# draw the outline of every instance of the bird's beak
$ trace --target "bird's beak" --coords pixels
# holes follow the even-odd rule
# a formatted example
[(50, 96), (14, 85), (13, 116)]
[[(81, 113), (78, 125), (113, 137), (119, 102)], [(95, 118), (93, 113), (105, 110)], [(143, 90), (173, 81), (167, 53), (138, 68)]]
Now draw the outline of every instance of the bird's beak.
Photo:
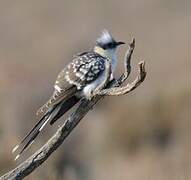
[(120, 41), (115, 44), (118, 46), (126, 43), (124, 42), (122, 42)]

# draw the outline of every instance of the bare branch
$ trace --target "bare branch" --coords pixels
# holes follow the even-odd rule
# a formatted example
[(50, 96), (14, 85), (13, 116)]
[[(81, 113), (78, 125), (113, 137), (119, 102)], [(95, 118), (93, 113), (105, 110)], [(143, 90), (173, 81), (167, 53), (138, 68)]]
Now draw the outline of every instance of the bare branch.
[(123, 75), (122, 73), (122, 76), (118, 79), (118, 83), (121, 84), (128, 78), (131, 72), (131, 59), (135, 46), (135, 39), (134, 37), (129, 45), (129, 47), (126, 53), (125, 54), (124, 62), (124, 66), (125, 70)]
[(70, 133), (74, 128), (87, 113), (88, 111), (92, 109), (93, 105), (98, 101), (100, 97), (98, 97), (92, 101), (84, 100), (82, 100), (79, 106), (74, 113), (73, 113), (69, 116), (65, 122), (57, 131), (54, 135), (43, 147), (21, 164), (13, 170), (4, 175), (5, 176), (0, 177), (0, 180), (7, 180), (14, 179), (18, 180), (22, 179), (32, 172), (46, 160), (62, 143), (64, 140)]
[(143, 61), (139, 63), (139, 74), (135, 80), (131, 83), (126, 85), (127, 86), (121, 87), (115, 87), (107, 89), (100, 90), (100, 91), (96, 93), (99, 95), (105, 95), (110, 96), (123, 95), (128, 93), (133, 90), (141, 84), (141, 82), (143, 82), (146, 76), (145, 67), (145, 62)]
[(123, 75), (117, 80), (114, 80), (107, 85), (106, 89), (102, 90), (97, 93), (100, 95), (96, 95), (91, 101), (85, 100), (81, 100), (81, 101), (77, 109), (67, 118), (65, 122), (57, 131), (49, 141), (40, 149), (25, 161), (18, 166), (17, 167), (1, 177), (0, 176), (0, 180), (8, 180), (13, 179), (18, 180), (22, 179), (28, 175), (44, 162), (45, 162), (50, 155), (62, 144), (65, 139), (72, 131), (85, 115), (93, 108), (96, 103), (106, 95), (118, 95), (125, 94), (131, 91), (140, 85), (144, 80), (146, 76), (145, 67), (145, 63), (140, 61), (139, 66), (139, 74), (135, 80), (131, 83), (123, 87), (119, 87), (128, 77), (131, 71), (131, 67), (130, 65), (131, 61), (131, 57), (134, 49), (135, 44), (135, 40), (133, 39), (129, 46), (129, 48), (126, 54), (125, 59), (125, 71)]

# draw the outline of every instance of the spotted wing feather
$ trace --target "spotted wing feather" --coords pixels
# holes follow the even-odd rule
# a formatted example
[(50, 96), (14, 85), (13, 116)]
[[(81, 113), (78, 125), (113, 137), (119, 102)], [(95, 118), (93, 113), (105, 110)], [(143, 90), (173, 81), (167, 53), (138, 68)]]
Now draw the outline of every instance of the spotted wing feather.
[(89, 52), (91, 53), (86, 53), (83, 55), (75, 57), (72, 62), (68, 64), (68, 66), (61, 71), (58, 76), (54, 86), (55, 90), (53, 94), (50, 98), (37, 112), (37, 116), (41, 117), (43, 116), (52, 108), (57, 104), (67, 99), (76, 94), (77, 91), (79, 91), (85, 86), (93, 81), (104, 71), (105, 67), (105, 61), (106, 59), (98, 54), (93, 52)]

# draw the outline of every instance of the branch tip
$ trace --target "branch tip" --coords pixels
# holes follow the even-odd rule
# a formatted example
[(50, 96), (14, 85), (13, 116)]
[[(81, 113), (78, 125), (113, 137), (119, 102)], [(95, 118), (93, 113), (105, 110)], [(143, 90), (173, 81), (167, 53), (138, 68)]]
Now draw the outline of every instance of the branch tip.
[(145, 72), (145, 61), (142, 61), (138, 63), (139, 67), (139, 71), (141, 72)]
[(145, 65), (145, 61), (141, 61), (141, 63), (140, 61), (138, 65), (139, 67), (139, 78), (141, 82), (143, 82), (146, 76)]
[(133, 37), (129, 45), (130, 48), (134, 49), (135, 45), (135, 38)]

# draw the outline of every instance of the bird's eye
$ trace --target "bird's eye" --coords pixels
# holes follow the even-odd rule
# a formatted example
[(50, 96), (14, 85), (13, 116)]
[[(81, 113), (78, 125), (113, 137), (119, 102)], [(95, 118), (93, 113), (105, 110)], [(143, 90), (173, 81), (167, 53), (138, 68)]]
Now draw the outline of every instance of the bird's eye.
[(108, 45), (109, 48), (112, 48), (113, 46), (112, 42), (111, 44), (110, 42)]

